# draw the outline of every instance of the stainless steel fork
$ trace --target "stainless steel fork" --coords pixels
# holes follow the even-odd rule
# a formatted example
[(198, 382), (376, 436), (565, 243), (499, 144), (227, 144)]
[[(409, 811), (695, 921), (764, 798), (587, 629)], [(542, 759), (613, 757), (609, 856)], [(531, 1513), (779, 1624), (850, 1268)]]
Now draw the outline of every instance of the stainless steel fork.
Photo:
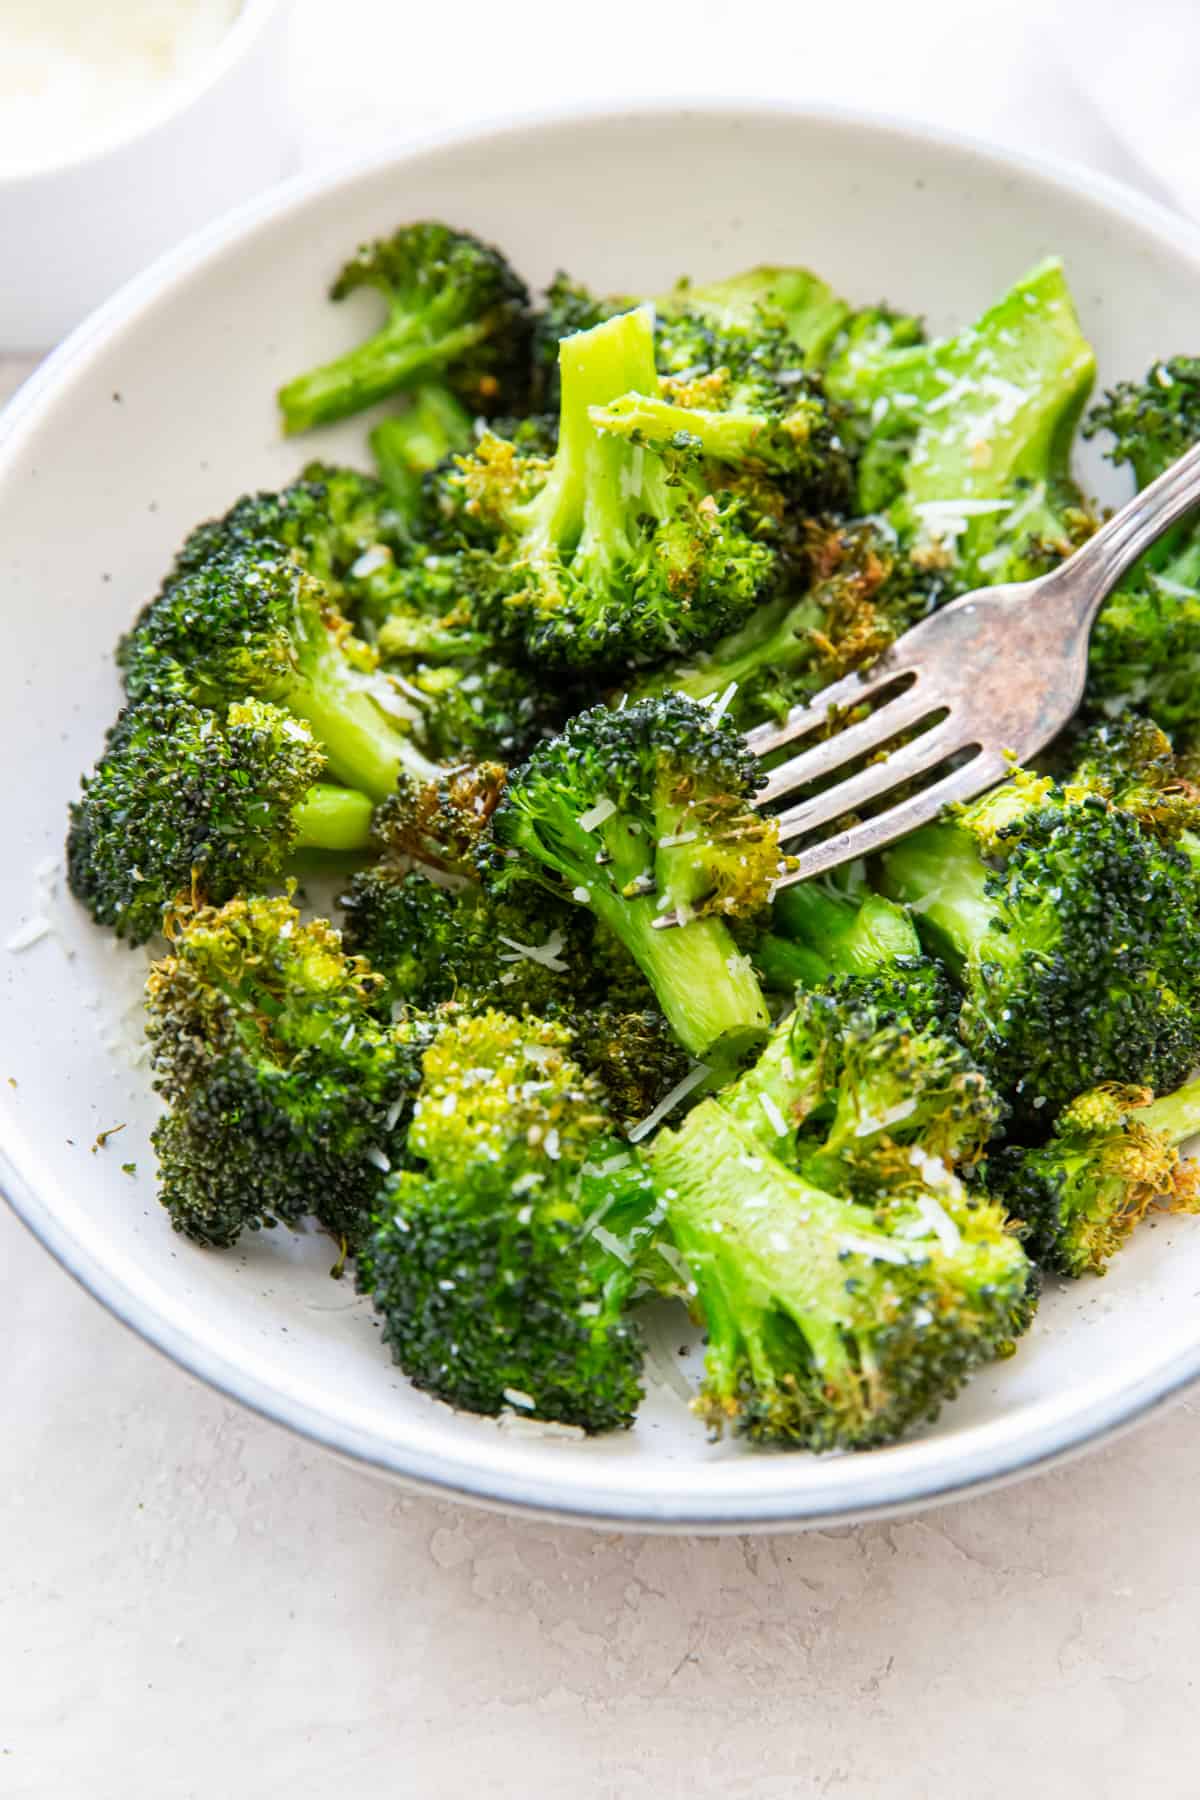
[[(766, 758), (824, 728), (830, 733), (818, 744), (773, 767), (756, 804), (779, 811), (781, 839), (787, 846), (883, 800), (897, 787), (928, 779), (928, 785), (880, 811), (799, 850), (797, 864), (780, 885), (789, 885), (875, 851), (933, 818), (949, 803), (971, 799), (1003, 779), (1012, 764), (1040, 751), (1066, 725), (1083, 696), (1090, 629), (1100, 606), (1136, 559), (1200, 500), (1200, 450), (1198, 443), (1114, 516), (1062, 565), (1037, 580), (973, 591), (908, 630), (871, 668), (833, 683), (780, 724), (760, 726), (746, 734), (752, 750)], [(875, 701), (870, 715), (836, 730), (837, 713)], [(804, 791), (867, 756), (874, 760), (804, 798)], [(919, 732), (888, 752), (892, 739)]]

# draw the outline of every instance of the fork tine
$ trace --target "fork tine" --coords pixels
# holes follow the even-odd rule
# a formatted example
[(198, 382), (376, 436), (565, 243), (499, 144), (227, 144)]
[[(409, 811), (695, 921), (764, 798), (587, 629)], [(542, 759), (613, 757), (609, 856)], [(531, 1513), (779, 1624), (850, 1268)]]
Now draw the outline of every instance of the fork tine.
[(814, 876), (840, 864), (874, 852), (935, 818), (946, 805), (976, 795), (1009, 773), (1009, 759), (999, 750), (987, 749), (922, 792), (871, 819), (824, 840), (799, 855), (797, 868), (783, 877), (777, 886), (785, 887)]
[(779, 837), (785, 841), (813, 831), (895, 789), (905, 781), (929, 771), (948, 756), (965, 749), (973, 742), (968, 729), (952, 716), (939, 725), (852, 776), (821, 791), (778, 815)]
[(838, 732), (773, 769), (758, 793), (756, 803), (762, 806), (834, 771), (857, 757), (879, 748), (889, 739), (939, 709), (939, 703), (920, 682), (893, 700), (886, 702), (867, 718)]
[(807, 706), (794, 709), (781, 723), (757, 726), (745, 734), (750, 747), (758, 756), (764, 756), (827, 724), (831, 709), (857, 706), (899, 679), (917, 675), (918, 671), (910, 666), (890, 666), (886, 656), (867, 673), (855, 672), (830, 685), (813, 697)]

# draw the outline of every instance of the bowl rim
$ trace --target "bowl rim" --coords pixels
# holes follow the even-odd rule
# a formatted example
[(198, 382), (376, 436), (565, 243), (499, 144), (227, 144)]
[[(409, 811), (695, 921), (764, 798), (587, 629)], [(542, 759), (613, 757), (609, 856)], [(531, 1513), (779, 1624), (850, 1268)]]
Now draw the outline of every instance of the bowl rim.
[[(251, 52), (273, 19), (291, 6), (293, 0), (242, 0), (229, 26), (189, 77), (168, 85), (161, 97), (136, 110), (133, 120), (85, 143), (80, 149), (48, 161), (0, 173), (0, 198), (19, 189), (33, 190), (41, 183), (86, 174), (92, 167), (132, 149), (186, 113), (221, 82)], [(114, 298), (127, 290), (123, 286)]]
[[(1002, 1485), (1080, 1453), (1164, 1405), (1200, 1379), (1200, 1335), (1112, 1388), (1030, 1408), (1022, 1426), (993, 1442), (995, 1425), (968, 1427), (957, 1437), (923, 1441), (825, 1463), (829, 1475), (819, 1493), (800, 1493), (769, 1483), (760, 1493), (712, 1490), (699, 1475), (691, 1491), (660, 1500), (611, 1477), (601, 1464), (567, 1483), (548, 1456), (545, 1473), (491, 1466), (467, 1444), (462, 1455), (406, 1447), (282, 1391), (139, 1297), (129, 1281), (76, 1241), (21, 1164), (20, 1146), (0, 1140), (0, 1191), (31, 1232), (79, 1284), (155, 1348), (227, 1397), (359, 1465), (418, 1487), (480, 1505), (567, 1522), (630, 1529), (720, 1532), (812, 1527), (895, 1515)], [(669, 97), (560, 107), (430, 132), (286, 181), (230, 211), (154, 261), (77, 327), (0, 410), (0, 451), (11, 451), (67, 379), (103, 349), (108, 337), (218, 253), (248, 239), (261, 224), (387, 167), (399, 168), (445, 150), (631, 121), (677, 123), (684, 118), (799, 120), (973, 157), (999, 171), (1015, 171), (1099, 207), (1193, 261), (1200, 281), (1200, 230), (1167, 207), (1112, 178), (1060, 158), (1001, 147), (971, 135), (895, 114), (838, 105), (753, 99)], [(249, 0), (244, 13), (266, 15), (277, 0)]]

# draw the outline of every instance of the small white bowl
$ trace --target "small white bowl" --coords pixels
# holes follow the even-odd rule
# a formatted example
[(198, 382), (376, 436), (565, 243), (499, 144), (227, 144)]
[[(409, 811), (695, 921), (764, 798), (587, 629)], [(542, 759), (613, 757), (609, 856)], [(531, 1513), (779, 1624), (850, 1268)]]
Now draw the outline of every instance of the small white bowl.
[(48, 349), (128, 278), (171, 245), (243, 199), (278, 180), (288, 170), (290, 131), (281, 69), (288, 0), (245, 0), (232, 26), (190, 79), (171, 86), (157, 103), (138, 111), (127, 130), (59, 163), (0, 176), (0, 242), (4, 266), (0, 284), (0, 350)]
[[(754, 1454), (741, 1444), (708, 1445), (679, 1388), (686, 1328), (676, 1312), (656, 1340), (646, 1405), (633, 1431), (579, 1443), (455, 1413), (413, 1390), (385, 1358), (368, 1304), (329, 1277), (330, 1245), (315, 1234), (261, 1233), (232, 1253), (200, 1252), (173, 1235), (154, 1195), (149, 1070), (128, 1060), (138, 1043), (140, 958), (94, 928), (52, 885), (67, 804), (119, 704), (112, 645), (156, 584), (186, 530), (251, 488), (285, 483), (308, 455), (363, 458), (361, 420), (299, 442), (280, 438), (273, 394), (278, 383), (360, 336), (371, 302), (325, 305), (326, 283), (354, 244), (409, 218), (442, 217), (494, 239), (534, 283), (563, 267), (605, 289), (657, 293), (683, 270), (701, 280), (764, 260), (807, 262), (859, 304), (880, 298), (926, 310), (935, 331), (971, 317), (1027, 267), (1053, 250), (1062, 254), (1105, 384), (1193, 344), (1200, 300), (1200, 239), (1188, 223), (1104, 179), (916, 127), (829, 110), (669, 104), (460, 133), (267, 196), (175, 251), (117, 296), (39, 371), (0, 420), (0, 590), (7, 606), (0, 674), (0, 760), (7, 771), (0, 894), (0, 972), (0, 1187), (50, 1250), (115, 1313), (191, 1371), (260, 1412), (380, 1471), (479, 1500), (591, 1522), (709, 1531), (815, 1524), (897, 1511), (1009, 1478), (1092, 1443), (1200, 1378), (1200, 1219), (1162, 1218), (1117, 1258), (1106, 1280), (1049, 1285), (1034, 1328), (1011, 1360), (985, 1369), (933, 1426), (892, 1448), (844, 1457)], [(125, 1127), (93, 1155), (98, 1132)]]

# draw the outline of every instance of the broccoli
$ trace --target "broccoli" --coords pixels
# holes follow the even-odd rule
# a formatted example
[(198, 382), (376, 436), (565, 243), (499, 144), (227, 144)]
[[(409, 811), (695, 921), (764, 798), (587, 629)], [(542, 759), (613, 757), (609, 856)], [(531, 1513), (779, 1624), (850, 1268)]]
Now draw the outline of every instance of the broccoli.
[[(1146, 710), (1165, 730), (1195, 735), (1200, 720), (1200, 540), (1193, 522), (1183, 521), (1148, 551), (1105, 603), (1092, 630), (1085, 707), (1093, 713), (1111, 713), (1127, 705)], [(1153, 365), (1143, 382), (1120, 384), (1094, 408), (1085, 427), (1085, 436), (1104, 430), (1112, 434), (1111, 460), (1131, 468), (1138, 487), (1144, 487), (1200, 438), (1200, 359), (1178, 357)]]
[(390, 238), (365, 245), (343, 269), (330, 291), (335, 302), (364, 287), (378, 290), (387, 305), (386, 321), (377, 333), (333, 361), (296, 378), (281, 389), (278, 398), (286, 430), (293, 435), (356, 413), (397, 391), (437, 377), (474, 411), (493, 412), (519, 394), (520, 371), (525, 367), (529, 334), (527, 289), (500, 253), (476, 238), (438, 223), (419, 223), (400, 228)]
[(357, 1243), (385, 1173), (403, 1157), (408, 1117), (420, 1077), (420, 1056), (433, 1028), (417, 1016), (394, 1024), (382, 1022), (383, 981), (362, 958), (345, 954), (338, 934), (325, 920), (303, 921), (289, 897), (233, 899), (220, 909), (202, 908), (175, 920), (172, 953), (152, 968), (146, 995), (156, 1088), (169, 1107), (152, 1134), (160, 1165), (160, 1198), (176, 1229), (203, 1245), (230, 1246), (244, 1229), (294, 1223), (311, 1213), (342, 1242)]
[(270, 543), (220, 552), (167, 587), (148, 608), (123, 647), (126, 686), (134, 701), (155, 690), (173, 689), (204, 705), (222, 705), (252, 695), (282, 707), (309, 725), (334, 777), (380, 801), (392, 792), (402, 771), (422, 781), (434, 778), (436, 769), (390, 712), (375, 673), (375, 653), (354, 637), (325, 586)]
[(909, 916), (901, 907), (867, 890), (850, 895), (829, 879), (801, 882), (781, 890), (772, 903), (772, 929), (758, 937), (751, 953), (755, 966), (768, 989), (791, 995), (797, 986), (814, 987), (834, 975), (860, 975), (897, 965), (904, 967), (921, 956), (920, 940)]
[(501, 887), (534, 873), (591, 910), (637, 962), (680, 1041), (693, 1055), (735, 1055), (762, 1040), (769, 1020), (750, 962), (737, 948), (725, 919), (753, 914), (765, 905), (773, 883), (783, 868), (775, 825), (750, 809), (761, 776), (740, 738), (727, 722), (680, 696), (669, 695), (615, 711), (599, 707), (580, 714), (511, 775), (492, 823), (495, 839), (504, 851), (495, 879)]
[(325, 761), (306, 725), (270, 704), (249, 699), (214, 714), (176, 695), (152, 693), (126, 707), (109, 733), (105, 753), (71, 809), (67, 848), (68, 882), (75, 896), (99, 922), (135, 944), (160, 931), (165, 909), (189, 897), (220, 904), (242, 890), (263, 887), (279, 876), (295, 850), (307, 847), (337, 850), (365, 849), (370, 841), (372, 803), (360, 792), (319, 782)]
[(1084, 1089), (1111, 1080), (1168, 1087), (1183, 1078), (1200, 1053), (1200, 895), (1190, 857), (1088, 784), (1073, 785), (1020, 771), (1001, 787), (889, 848), (882, 857), (882, 887), (889, 896), (914, 907), (920, 934), (934, 951), (945, 956), (965, 995), (959, 1026), (965, 1041), (1028, 1120)]
[(653, 1184), (632, 1153), (615, 1143), (599, 1091), (571, 1059), (569, 1032), (551, 1023), (491, 1011), (445, 1026), (428, 1051), (410, 1130), (409, 1155), (423, 1166), (394, 1175), (385, 1189), (359, 1269), (360, 1284), (374, 1298), (393, 1357), (417, 1386), (454, 1405), (492, 1415), (507, 1409), (597, 1432), (631, 1424), (641, 1396), (641, 1343), (625, 1311), (639, 1281), (639, 1263), (661, 1215)]
[(643, 678), (634, 691), (639, 695), (672, 689), (699, 701), (730, 693), (729, 716), (744, 730), (783, 717), (827, 684), (871, 663), (929, 608), (932, 592), (926, 579), (898, 556), (893, 535), (872, 520), (847, 523), (811, 520), (804, 529), (794, 593), (764, 603), (746, 623), (685, 664)]
[(852, 323), (824, 373), (829, 393), (861, 419), (858, 506), (863, 513), (886, 512), (911, 560), (938, 576), (947, 595), (1035, 574), (1070, 551), (1092, 525), (1069, 475), (1070, 443), (1094, 376), (1094, 355), (1081, 332), (1060, 264), (1050, 260), (1036, 267), (970, 326), (953, 337), (925, 345), (913, 323), (877, 312)]
[(641, 309), (564, 340), (561, 349), (563, 384), (559, 446), (550, 464), (494, 437), (484, 437), (474, 457), (460, 459), (460, 512), (492, 529), (494, 554), (467, 546), (457, 560), (478, 623), (523, 645), (537, 663), (570, 669), (644, 663), (709, 641), (748, 615), (769, 593), (776, 579), (777, 552), (755, 531), (761, 509), (730, 489), (710, 485), (700, 458), (691, 448), (658, 452), (594, 430), (589, 409), (631, 391), (656, 391), (651, 317)]
[(892, 1441), (909, 1426), (934, 1416), (977, 1365), (1006, 1351), (1029, 1317), (1029, 1265), (999, 1206), (967, 1192), (943, 1170), (932, 1189), (915, 1166), (868, 1204), (831, 1193), (778, 1161), (718, 1102), (708, 1099), (654, 1141), (648, 1159), (665, 1204), (670, 1232), (687, 1265), (708, 1339), (706, 1377), (697, 1408), (715, 1432), (730, 1424), (754, 1440), (821, 1450), (867, 1448)]
[(1068, 1277), (1101, 1273), (1151, 1207), (1187, 1212), (1200, 1211), (1200, 1195), (1195, 1166), (1181, 1161), (1178, 1147), (1200, 1130), (1200, 1082), (1194, 1082), (1156, 1101), (1149, 1089), (1114, 1085), (1099, 1087), (1077, 1097), (1060, 1114), (1048, 1143), (1034, 1149), (1007, 1145), (989, 1161), (987, 1175), (994, 1190), (1024, 1226), (1028, 1250), (1044, 1268)]

